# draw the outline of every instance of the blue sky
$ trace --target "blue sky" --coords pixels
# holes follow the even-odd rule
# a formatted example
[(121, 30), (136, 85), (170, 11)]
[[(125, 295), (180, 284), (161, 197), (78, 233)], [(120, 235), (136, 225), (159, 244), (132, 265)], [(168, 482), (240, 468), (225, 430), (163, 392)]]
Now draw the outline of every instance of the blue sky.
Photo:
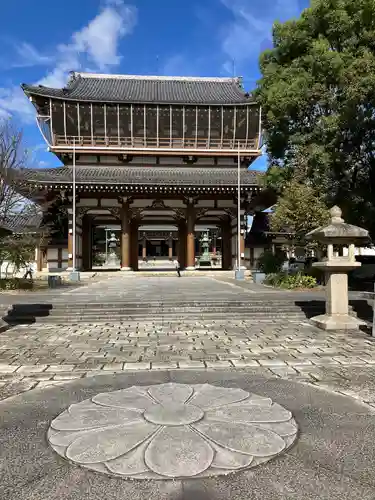
[[(242, 76), (246, 90), (253, 90), (259, 77), (258, 61), (259, 53), (270, 45), (272, 22), (277, 19), (282, 21), (297, 16), (307, 6), (308, 0), (160, 0), (136, 0), (129, 2), (122, 0), (65, 0), (61, 2), (18, 0), (11, 2), (3, 2), (0, 20), (0, 117), (12, 116), (24, 130), (25, 143), (33, 152), (34, 167), (54, 166), (58, 161), (48, 153), (35, 124), (35, 112), (18, 86), (22, 83), (36, 83), (59, 88), (66, 83), (68, 72), (73, 70), (112, 73), (180, 76)], [(264, 169), (266, 161), (264, 157), (253, 163), (253, 168)]]

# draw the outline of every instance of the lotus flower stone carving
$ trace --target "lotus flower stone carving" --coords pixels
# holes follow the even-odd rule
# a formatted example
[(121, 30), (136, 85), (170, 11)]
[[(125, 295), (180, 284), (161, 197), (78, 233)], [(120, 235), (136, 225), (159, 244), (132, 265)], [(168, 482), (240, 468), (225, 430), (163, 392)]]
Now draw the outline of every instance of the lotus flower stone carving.
[(278, 455), (291, 446), (297, 435), (297, 425), (289, 411), (268, 398), (249, 393), (239, 388), (224, 388), (206, 384), (192, 385), (169, 383), (157, 385), (132, 387), (111, 392), (98, 394), (90, 399), (74, 404), (52, 421), (48, 434), (49, 442), (56, 452), (73, 463), (96, 471), (128, 478), (149, 479), (188, 478), (220, 475), (253, 467)]

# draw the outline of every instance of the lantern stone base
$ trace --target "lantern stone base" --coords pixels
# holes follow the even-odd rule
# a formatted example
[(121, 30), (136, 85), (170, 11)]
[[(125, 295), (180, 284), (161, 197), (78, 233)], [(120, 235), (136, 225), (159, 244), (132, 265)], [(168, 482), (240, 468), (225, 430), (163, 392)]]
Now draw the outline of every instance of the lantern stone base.
[(129, 272), (132, 271), (131, 267), (121, 267), (120, 270), (125, 272)]
[(80, 275), (79, 271), (71, 271), (71, 272), (69, 276), (70, 281), (77, 282), (81, 281), (80, 280)]
[(245, 272), (242, 268), (238, 270), (235, 270), (235, 279), (238, 280), (245, 280)]
[(366, 324), (355, 317), (349, 315), (348, 282), (348, 272), (362, 265), (357, 262), (347, 260), (341, 257), (330, 260), (314, 263), (313, 266), (324, 271), (326, 280), (326, 314), (315, 317), (310, 320), (315, 326), (325, 330), (358, 330), (360, 326)]
[(311, 323), (321, 329), (326, 330), (343, 330), (347, 331), (352, 330), (358, 330), (360, 326), (367, 325), (364, 321), (358, 319), (358, 318), (345, 314), (340, 314), (330, 315), (326, 314), (314, 317), (310, 319)]

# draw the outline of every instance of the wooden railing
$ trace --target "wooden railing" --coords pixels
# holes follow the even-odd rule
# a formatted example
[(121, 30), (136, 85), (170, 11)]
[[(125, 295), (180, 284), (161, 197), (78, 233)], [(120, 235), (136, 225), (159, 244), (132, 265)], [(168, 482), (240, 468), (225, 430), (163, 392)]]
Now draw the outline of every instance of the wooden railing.
[(74, 136), (54, 135), (54, 146), (67, 146), (72, 147), (74, 143), (77, 147), (99, 147), (108, 148), (112, 147), (128, 149), (171, 149), (212, 150), (233, 149), (234, 151), (238, 149), (253, 150), (257, 150), (257, 139), (239, 140), (225, 139), (221, 140), (216, 138), (207, 139), (203, 138), (184, 138), (174, 138), (170, 139), (164, 138), (160, 138), (128, 137), (124, 138), (97, 136)]

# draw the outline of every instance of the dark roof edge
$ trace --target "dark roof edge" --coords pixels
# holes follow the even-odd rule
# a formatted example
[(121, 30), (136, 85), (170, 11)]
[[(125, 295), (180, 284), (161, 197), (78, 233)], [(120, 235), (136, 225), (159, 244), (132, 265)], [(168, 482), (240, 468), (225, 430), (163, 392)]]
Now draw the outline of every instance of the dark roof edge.
[(57, 100), (81, 103), (95, 103), (128, 104), (143, 104), (158, 105), (169, 104), (179, 106), (204, 106), (208, 105), (213, 106), (236, 106), (238, 107), (252, 105), (258, 105), (257, 101), (250, 96), (247, 101), (244, 96), (244, 101), (225, 102), (209, 101), (206, 103), (176, 102), (172, 100), (168, 101), (156, 100), (151, 101), (141, 100), (122, 101), (109, 99), (101, 100), (78, 98), (70, 97), (69, 95), (63, 96), (55, 94), (56, 91), (60, 93), (62, 89), (56, 89), (48, 87), (42, 87), (25, 84), (21, 84), (21, 88), (27, 96), (36, 96), (49, 98)]

